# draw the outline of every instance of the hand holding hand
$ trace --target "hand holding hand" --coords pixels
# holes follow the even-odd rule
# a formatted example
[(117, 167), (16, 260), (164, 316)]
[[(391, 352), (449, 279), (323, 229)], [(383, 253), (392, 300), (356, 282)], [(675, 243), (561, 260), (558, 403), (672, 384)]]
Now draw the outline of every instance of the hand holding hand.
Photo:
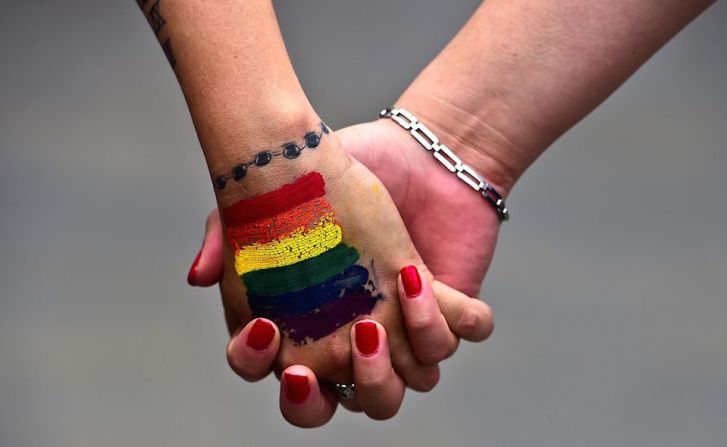
[[(480, 301), (452, 291), (437, 280), (431, 285), (425, 280), (418, 298), (410, 300), (399, 294), (410, 343), (416, 359), (424, 364), (435, 364), (448, 356), (451, 350), (440, 340), (449, 340), (449, 327), (458, 336), (475, 341), (486, 339), (492, 329), (490, 308)], [(357, 154), (384, 178), (398, 205), (411, 213), (416, 207), (406, 205), (408, 188), (419, 188), (426, 194), (433, 173), (426, 173), (426, 167), (437, 168), (431, 160), (415, 158), (420, 154), (427, 155), (395, 127), (379, 122), (356, 126), (337, 132), (350, 153)], [(428, 257), (442, 255), (447, 262), (439, 263), (449, 279), (475, 292), (491, 258), (498, 227), (495, 215), (477, 196), (464, 189), (462, 200), (473, 199), (471, 204), (462, 204), (463, 219), (482, 213), (493, 222), (490, 228), (485, 226), (483, 233), (452, 231), (449, 236), (459, 236), (465, 249), (469, 241), (484, 240), (484, 250), (476, 254), (468, 264), (471, 268), (457, 269), (457, 257), (447, 257), (448, 250), (457, 250), (459, 243), (421, 244), (430, 248)], [(277, 354), (280, 338), (278, 329), (256, 320), (239, 330), (241, 323), (237, 316), (225, 311), (231, 333), (236, 333), (228, 348), (228, 360), (235, 371), (247, 380), (257, 380), (267, 375)], [(363, 411), (375, 418), (389, 417), (396, 413), (403, 396), (397, 393), (401, 380), (391, 369), (387, 351), (379, 350), (365, 362), (357, 361), (359, 351), (353, 349), (354, 380), (360, 380), (361, 371), (368, 371), (369, 376), (378, 378), (374, 391), (363, 393), (359, 387), (357, 402), (343, 401), (348, 408)], [(335, 409), (336, 398), (325, 385), (322, 389), (311, 370), (299, 365), (287, 370), (293, 376), (305, 376), (307, 380), (293, 378), (294, 386), (307, 386), (310, 394), (304, 406), (292, 405), (281, 388), (281, 409), (288, 420), (295, 425), (308, 426), (321, 425), (329, 420)], [(204, 246), (190, 272), (190, 283), (196, 285), (211, 285), (218, 281), (222, 273), (222, 236), (218, 213), (213, 212), (208, 219)], [(452, 209), (457, 203), (440, 203), (430, 200), (422, 210), (426, 217), (450, 210), (450, 227), (455, 228), (460, 217)], [(261, 353), (246, 344), (251, 332), (273, 334), (269, 347)], [(423, 243), (428, 227), (411, 218), (406, 227), (414, 229)], [(429, 383), (410, 383), (414, 389), (427, 390), (435, 385), (439, 373), (428, 376)], [(462, 186), (443, 175), (437, 185), (455, 191)], [(385, 329), (377, 323), (380, 344), (386, 338)], [(444, 290), (436, 303), (431, 287)], [(444, 317), (448, 325), (445, 333), (438, 322)], [(435, 231), (432, 237), (443, 239), (443, 232)], [(355, 347), (356, 325), (351, 335)], [(414, 166), (418, 162), (423, 163), (422, 170)]]
[[(401, 265), (415, 265), (428, 281), (432, 277), (416, 252), (392, 202), (380, 182), (358, 162), (342, 152), (336, 137), (330, 134), (315, 152), (303, 157), (289, 178), (294, 179), (278, 190), (235, 202), (223, 197), (226, 239), (224, 278), (221, 284), (227, 314), (245, 323), (253, 316), (268, 317), (277, 323), (284, 335), (276, 364), (278, 371), (292, 364), (305, 364), (318, 374), (319, 378), (331, 383), (351, 383), (351, 344), (342, 341), (341, 330), (347, 331), (356, 319), (368, 315), (386, 327), (394, 367), (411, 388), (429, 390), (438, 376), (437, 366), (426, 356), (420, 361), (414, 353), (402, 326), (394, 279)], [(442, 337), (436, 337), (434, 363), (449, 355), (456, 347), (457, 342), (442, 317), (431, 322), (419, 322), (419, 326), (439, 325)], [(460, 294), (444, 284), (435, 281), (440, 299)], [(488, 310), (482, 307), (470, 326)], [(281, 225), (287, 234), (278, 235)]]
[[(409, 267), (399, 276), (397, 289), (409, 341), (418, 360), (424, 363), (435, 364), (447, 357), (448, 349), (443, 342), (451, 336), (449, 327), (440, 323), (443, 318), (447, 323), (467, 320), (476, 323), (457, 335), (473, 341), (483, 340), (492, 332), (493, 324), (489, 307), (484, 303), (461, 294), (443, 294), (446, 298), (437, 302), (434, 290), (442, 287), (438, 282), (430, 283), (422, 278), (420, 293), (415, 295), (416, 285), (414, 271)], [(404, 394), (404, 381), (392, 367), (386, 331), (382, 325), (367, 318), (354, 324), (349, 335), (352, 357), (354, 383), (356, 383), (356, 399), (340, 401), (348, 410), (364, 412), (373, 419), (386, 419), (394, 416), (400, 407)], [(281, 412), (291, 424), (302, 427), (322, 426), (332, 418), (338, 404), (338, 397), (328, 385), (322, 384), (308, 366), (294, 365), (276, 373), (281, 378), (280, 401)], [(227, 322), (232, 336), (227, 349), (227, 359), (232, 369), (246, 381), (258, 381), (270, 373), (279, 351), (281, 336), (278, 328), (270, 320), (259, 318), (241, 326), (239, 319), (226, 311)], [(223, 242), (218, 212), (214, 211), (208, 216), (204, 244), (198, 256), (192, 284), (209, 287), (220, 280), (224, 266), (222, 259)], [(435, 374), (426, 385), (421, 391), (433, 388), (439, 377)], [(404, 275), (412, 277), (409, 298), (403, 279)], [(377, 336), (374, 343), (373, 327)]]

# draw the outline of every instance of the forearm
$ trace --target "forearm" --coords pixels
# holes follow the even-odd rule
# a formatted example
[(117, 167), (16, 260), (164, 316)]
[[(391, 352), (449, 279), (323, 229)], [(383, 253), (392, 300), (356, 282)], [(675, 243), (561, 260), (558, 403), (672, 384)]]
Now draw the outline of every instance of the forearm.
[(317, 124), (315, 114), (305, 96), (290, 63), (276, 20), (271, 0), (227, 0), (223, 1), (155, 0), (138, 0), (172, 65), (189, 107), (194, 124), (212, 176), (227, 172), (236, 164), (248, 160), (259, 150), (293, 138), (298, 139)]
[(712, 0), (617, 0), (609, 2), (574, 0), (541, 1), (537, 0), (489, 0), (479, 8), (466, 25), (444, 50), (420, 75), (399, 100), (400, 105), (409, 108), (460, 144), (462, 157), (508, 191), (520, 175), (551, 143), (585, 116), (606, 98), (642, 64), (672, 37), (711, 4)]

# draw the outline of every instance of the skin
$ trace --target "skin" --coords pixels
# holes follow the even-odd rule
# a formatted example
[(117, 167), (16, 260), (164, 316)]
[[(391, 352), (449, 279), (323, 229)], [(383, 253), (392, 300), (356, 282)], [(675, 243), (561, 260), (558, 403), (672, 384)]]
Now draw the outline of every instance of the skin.
[[(320, 120), (305, 96), (289, 61), (270, 0), (226, 0), (211, 2), (194, 2), (187, 0), (161, 0), (161, 2), (139, 1), (169, 59), (184, 95), (212, 178), (228, 173), (237, 163), (250, 161), (259, 150), (278, 147), (314, 129)], [(362, 259), (374, 261), (386, 299), (376, 306), (372, 315), (386, 330), (393, 366), (408, 385), (416, 389), (429, 390), (439, 378), (436, 362), (422, 363), (412, 352), (397, 301), (396, 274), (401, 266), (415, 264), (427, 279), (431, 275), (413, 245), (387, 191), (370, 171), (344, 151), (335, 135), (323, 139), (320, 148), (293, 161), (277, 159), (268, 166), (252, 169), (242, 181), (231, 181), (223, 190), (215, 189), (218, 206), (222, 208), (243, 199), (275, 189), (307, 172), (318, 171), (327, 179), (327, 197), (335, 209), (347, 240), (362, 253)], [(329, 381), (346, 382), (353, 380), (349, 324), (327, 337), (299, 348), (284, 338), (280, 341), (276, 367), (279, 371), (294, 363), (306, 365), (321, 378)], [(221, 285), (227, 320), (242, 326), (252, 317), (241, 281), (232, 268), (232, 251), (223, 244), (225, 268)], [(438, 362), (456, 349), (457, 341), (441, 316), (432, 325), (447, 342), (436, 356)], [(479, 304), (477, 319), (484, 322), (479, 332), (488, 334), (491, 321), (488, 307)], [(441, 284), (438, 295), (458, 296), (458, 292)]]
[[(275, 161), (281, 168), (277, 180), (282, 184), (289, 183), (305, 172), (318, 171), (326, 180), (326, 198), (332, 205), (337, 221), (343, 230), (344, 242), (358, 250), (361, 256), (358, 264), (369, 267), (374, 260), (375, 272), (370, 270), (378, 279), (378, 285), (385, 298), (377, 303), (370, 316), (386, 328), (395, 369), (416, 389), (429, 389), (438, 376), (437, 365), (424, 365), (413, 355), (403, 328), (396, 291), (396, 278), (402, 265), (416, 265), (425, 276), (431, 276), (419, 256), (393, 203), (380, 181), (360, 163), (343, 151), (335, 134), (329, 134), (322, 139), (319, 147), (301, 156), (293, 162), (285, 160)], [(347, 338), (352, 323), (348, 323), (328, 336), (296, 347), (291, 339), (283, 336), (275, 367), (279, 371), (295, 364), (308, 366), (321, 380), (332, 383), (352, 383), (351, 346)], [(244, 323), (252, 318), (243, 284), (234, 268), (233, 252), (229, 248), (225, 250), (224, 273), (221, 284), (224, 305), (229, 313), (235, 315)], [(237, 193), (225, 190), (218, 200), (226, 206), (236, 199)], [(456, 346), (455, 337), (451, 333), (447, 345), (452, 352)], [(253, 182), (258, 172), (256, 168), (245, 181)]]
[[(441, 207), (431, 207), (442, 202), (426, 202), (426, 195), (450, 195), (460, 198), (461, 202), (449, 205), (462, 209), (451, 208), (453, 225), (468, 217), (464, 210), (491, 222), (482, 233), (467, 233), (485, 249), (478, 252), (479, 256), (486, 254), (488, 264), (494, 250), (498, 225), (495, 213), (485, 205), (479, 197), (427, 159), (419, 160), (420, 155), (429, 156), (399, 128), (383, 121), (351, 127), (335, 132), (350, 154), (359, 156), (385, 178), (406, 180), (400, 189), (393, 188), (392, 196), (400, 209), (414, 211), (422, 199), (422, 217), (406, 223), (411, 232), (412, 223), (431, 219), (451, 224), (440, 217)], [(405, 299), (400, 278), (397, 282), (399, 301), (410, 346), (416, 360), (420, 365), (435, 365), (452, 354), (451, 342), (456, 348), (457, 337), (472, 341), (481, 341), (489, 337), (493, 329), (492, 311), (485, 303), (455, 290), (436, 278), (430, 283), (428, 274), (423, 280), (423, 291), (415, 300)], [(385, 392), (380, 389), (397, 389), (396, 383), (403, 383), (402, 373), (408, 386), (419, 391), (429, 391), (439, 379), (434, 369), (421, 370), (418, 366), (418, 377), (406, 376), (407, 368), (392, 369), (390, 365), (400, 363), (402, 359), (395, 356), (390, 360), (388, 352), (377, 352), (378, 362), (357, 362), (357, 351), (351, 348), (354, 378), (364, 374), (376, 378), (379, 387), (369, 394), (357, 389), (357, 401), (341, 401), (349, 410), (364, 412), (376, 420), (393, 417), (401, 404), (403, 394)], [(264, 356), (247, 348), (244, 341), (253, 322), (246, 325), (226, 305), (226, 321), (233, 337), (228, 347), (228, 363), (244, 380), (255, 381), (267, 375), (273, 367), (279, 377), (281, 363), (275, 361), (278, 346), (274, 342)], [(224, 244), (219, 214), (213, 211), (208, 218), (203, 246), (199, 253), (192, 285), (209, 286), (218, 282), (232, 266), (223, 261)], [(310, 404), (293, 406), (286, 399), (281, 385), (281, 410), (285, 418), (294, 425), (308, 427), (322, 425), (333, 416), (338, 399), (326, 389), (314, 385)], [(485, 271), (475, 257), (475, 268), (444, 276), (476, 294)], [(305, 374), (312, 385), (320, 380), (311, 369), (299, 364), (291, 366), (296, 373)], [(436, 183), (438, 189), (424, 189), (416, 202), (406, 190), (412, 184), (422, 187)], [(227, 289), (223, 280), (221, 286), (223, 303), (236, 294)], [(444, 247), (461, 250), (463, 246), (442, 244), (422, 244), (437, 249)], [(387, 159), (393, 150), (403, 156), (396, 161)], [(433, 238), (424, 234), (430, 230), (428, 226), (420, 227), (424, 240)], [(372, 136), (381, 138), (378, 144), (372, 144)], [(410, 167), (421, 166), (420, 170), (409, 172)], [(404, 359), (407, 366), (411, 360), (408, 354)], [(437, 252), (428, 252), (435, 260)], [(392, 184), (385, 185), (392, 192)], [(458, 264), (449, 264), (455, 270)], [(240, 281), (232, 281), (233, 287)], [(356, 372), (364, 368), (369, 371)]]
[(510, 191), (519, 177), (553, 142), (600, 104), (660, 48), (711, 4), (713, 0), (618, 0), (607, 2), (592, 0), (558, 0), (543, 2), (536, 0), (491, 0), (482, 4), (466, 24), (447, 46), (418, 76), (397, 103), (411, 111), (440, 135), (450, 135), (457, 154), (506, 191)]
[[(423, 278), (421, 292), (414, 297), (406, 296), (401, 278), (397, 282), (399, 300), (409, 341), (417, 358), (436, 364), (447, 356), (449, 331), (446, 321), (462, 321), (467, 323), (454, 328), (456, 335), (475, 341), (480, 341), (489, 336), (493, 328), (491, 314), (485, 304), (461, 294), (442, 293), (444, 286), (440, 283), (430, 282)], [(355, 335), (358, 323), (353, 325), (350, 333), (351, 357), (355, 383), (357, 387), (355, 400), (341, 400), (341, 404), (350, 410), (365, 413), (373, 419), (387, 419), (393, 417), (398, 411), (402, 402), (406, 384), (393, 368), (386, 329), (375, 320), (363, 319), (376, 325), (379, 335), (379, 349), (373, 354), (363, 355), (358, 348)], [(281, 377), (280, 408), (285, 419), (294, 425), (302, 427), (315, 427), (325, 424), (334, 414), (338, 404), (338, 398), (331, 389), (321, 385), (312, 370), (302, 365), (292, 365), (277, 375)], [(280, 332), (275, 328), (275, 335), (268, 347), (262, 350), (252, 349), (246, 342), (256, 319), (244, 326), (235, 329), (227, 349), (228, 362), (233, 370), (244, 379), (252, 382), (267, 377), (277, 360), (281, 339)], [(201, 264), (200, 275), (222, 275), (223, 264), (220, 256), (215, 256), (222, 245), (217, 213), (213, 213), (208, 221), (208, 231), (202, 251), (203, 256), (209, 256), (208, 262)], [(286, 394), (286, 372), (305, 377), (310, 387), (310, 393), (303, 402), (293, 402)], [(438, 302), (436, 293), (447, 298)]]
[[(490, 0), (481, 6), (458, 34), (417, 78), (396, 103), (412, 112), (464, 160), (488, 178), (504, 194), (511, 190), (517, 180), (544, 150), (603, 101), (652, 55), (713, 2), (702, 0), (617, 0), (609, 2), (574, 0)], [(474, 295), (489, 265), (497, 236), (492, 215), (486, 215), (482, 204), (467, 207), (469, 198), (452, 204), (454, 185), (426, 181), (432, 173), (425, 160), (403, 140), (409, 137), (390, 123), (368, 123), (341, 131), (340, 137), (350, 152), (370, 168), (386, 186), (399, 209), (412, 239), (435, 277)], [(447, 216), (447, 220), (431, 221), (438, 216)], [(316, 421), (322, 423), (329, 419), (322, 417)], [(455, 231), (465, 226), (469, 231)], [(466, 267), (462, 259), (471, 260)]]

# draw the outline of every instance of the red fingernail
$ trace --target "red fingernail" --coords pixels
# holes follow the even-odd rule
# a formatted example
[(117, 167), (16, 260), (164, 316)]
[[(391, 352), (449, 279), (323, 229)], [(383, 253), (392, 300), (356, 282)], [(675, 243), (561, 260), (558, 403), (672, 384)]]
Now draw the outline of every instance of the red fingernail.
[(188, 273), (187, 280), (188, 284), (192, 286), (196, 286), (196, 279), (198, 267), (202, 252), (201, 249), (196, 256), (192, 264)]
[(298, 375), (286, 372), (283, 375), (285, 392), (287, 399), (294, 404), (300, 404), (306, 401), (310, 393), (310, 387), (308, 379), (305, 375)]
[(262, 319), (257, 319), (253, 324), (248, 334), (246, 342), (249, 347), (257, 351), (265, 351), (270, 346), (275, 334), (275, 329), (271, 323)]
[(402, 268), (400, 272), (405, 293), (408, 298), (413, 298), (419, 295), (421, 292), (422, 285), (420, 276), (418, 271), (415, 266), (412, 265)]
[(356, 347), (360, 354), (366, 356), (370, 356), (374, 354), (378, 351), (379, 342), (377, 325), (375, 323), (367, 321), (363, 321), (355, 324), (355, 341)]

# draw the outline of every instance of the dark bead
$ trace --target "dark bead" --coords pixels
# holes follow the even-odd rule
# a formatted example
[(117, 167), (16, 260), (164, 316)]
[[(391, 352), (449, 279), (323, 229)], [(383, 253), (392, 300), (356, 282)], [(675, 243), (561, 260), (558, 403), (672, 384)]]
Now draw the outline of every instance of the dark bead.
[(247, 170), (247, 165), (245, 164), (240, 164), (235, 167), (232, 172), (233, 174), (233, 179), (237, 181), (238, 181), (245, 177)]
[(319, 145), (320, 141), (320, 137), (314, 132), (310, 132), (305, 135), (306, 146), (312, 149), (316, 148)]
[(224, 176), (220, 176), (216, 178), (216, 183), (219, 190), (221, 190), (226, 186), (227, 178)]
[(296, 144), (292, 143), (287, 143), (287, 144), (283, 146), (283, 155), (285, 158), (292, 159), (296, 158), (300, 155), (301, 151), (301, 150)]
[(272, 159), (273, 156), (271, 151), (265, 151), (258, 153), (255, 158), (254, 162), (256, 166), (264, 166), (270, 163)]
[(329, 133), (329, 129), (325, 123), (321, 122), (320, 124), (322, 132), (325, 134), (327, 134)]

